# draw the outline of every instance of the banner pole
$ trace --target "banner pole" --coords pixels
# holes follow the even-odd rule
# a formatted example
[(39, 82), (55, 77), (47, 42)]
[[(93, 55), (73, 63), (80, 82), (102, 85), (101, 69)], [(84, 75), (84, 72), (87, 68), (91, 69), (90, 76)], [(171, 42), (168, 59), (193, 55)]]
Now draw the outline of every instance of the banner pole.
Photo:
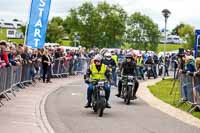
[(26, 27), (24, 40), (24, 45), (28, 45), (26, 43), (27, 35), (28, 27), (30, 19), (31, 9), (31, 7), (33, 0), (30, 0), (29, 6), (29, 10), (28, 15), (29, 13), (26, 25), (25, 29)]

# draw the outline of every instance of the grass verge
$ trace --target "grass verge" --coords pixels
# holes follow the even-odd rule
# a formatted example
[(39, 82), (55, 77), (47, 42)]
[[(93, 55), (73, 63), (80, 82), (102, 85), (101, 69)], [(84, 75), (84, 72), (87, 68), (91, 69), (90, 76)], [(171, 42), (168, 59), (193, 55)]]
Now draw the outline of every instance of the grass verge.
[[(182, 44), (166, 44), (166, 51), (172, 51), (180, 49), (178, 48), (183, 48), (184, 45)], [(164, 44), (158, 44), (158, 47), (156, 52), (158, 53), (164, 51)], [(134, 50), (134, 47), (129, 43), (124, 43), (124, 45), (120, 48), (126, 49), (133, 48)]]
[[(166, 51), (172, 51), (180, 49), (178, 48), (183, 48), (183, 45), (181, 44), (166, 44)], [(162, 51), (164, 51), (164, 44), (159, 44), (158, 47), (157, 51), (158, 53)]]
[[(178, 106), (180, 99), (179, 84), (178, 80), (176, 83), (173, 90), (173, 94), (171, 96), (170, 93), (171, 89), (174, 81), (171, 79), (167, 79), (162, 81), (161, 81), (154, 85), (150, 86), (148, 86), (148, 87), (153, 95), (163, 101), (171, 105), (184, 111), (188, 111), (188, 108), (189, 110), (191, 106), (186, 104), (181, 105), (183, 106), (178, 107), (177, 104)], [(194, 111), (195, 112), (190, 113), (194, 116), (200, 119), (200, 112), (196, 112)]]
[(7, 38), (6, 33), (7, 35), (6, 31), (7, 33), (7, 29), (2, 28), (4, 29), (2, 29), (1, 27), (0, 32), (0, 40), (9, 41), (13, 42), (17, 44), (23, 44), (24, 43), (24, 39), (15, 39)]

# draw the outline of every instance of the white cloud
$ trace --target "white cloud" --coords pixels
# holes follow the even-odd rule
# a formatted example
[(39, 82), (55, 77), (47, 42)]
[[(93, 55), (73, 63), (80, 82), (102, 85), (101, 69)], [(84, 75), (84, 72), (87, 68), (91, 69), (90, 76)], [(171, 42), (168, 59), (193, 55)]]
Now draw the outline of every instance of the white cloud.
[[(196, 28), (200, 28), (200, 16), (199, 9), (200, 1), (198, 0), (145, 0), (106, 0), (108, 2), (112, 4), (118, 4), (122, 6), (128, 13), (129, 15), (137, 11), (141, 11), (140, 12), (149, 16), (157, 23), (158, 23), (159, 27), (162, 28), (164, 24), (163, 19), (164, 19), (161, 13), (161, 11), (165, 8), (169, 9), (172, 13), (169, 19), (168, 23), (168, 27), (171, 29), (181, 22), (188, 23), (195, 26)], [(22, 19), (26, 21), (27, 20), (29, 4), (30, 0), (12, 0), (6, 1), (0, 0), (0, 19), (10, 19), (17, 18)], [(50, 18), (54, 16), (58, 16), (65, 17), (67, 13), (71, 8), (75, 8), (82, 4), (82, 3), (86, 1), (90, 1), (95, 4), (99, 2), (104, 0), (52, 0), (52, 4), (51, 9)]]

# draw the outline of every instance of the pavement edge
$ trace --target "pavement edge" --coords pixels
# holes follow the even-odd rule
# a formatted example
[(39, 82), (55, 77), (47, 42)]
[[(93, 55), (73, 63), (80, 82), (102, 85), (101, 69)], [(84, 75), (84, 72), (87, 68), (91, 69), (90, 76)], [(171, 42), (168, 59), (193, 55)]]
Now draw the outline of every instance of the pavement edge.
[[(51, 89), (43, 95), (36, 105), (36, 115), (38, 124), (43, 133), (55, 133), (54, 129), (53, 129), (48, 120), (45, 110), (45, 104), (48, 97), (48, 96), (57, 90), (61, 88), (60, 87), (64, 85), (65, 84), (61, 85), (60, 85), (54, 89)], [(66, 80), (65, 85), (70, 83), (74, 82), (73, 79), (69, 79), (69, 81), (67, 81)]]

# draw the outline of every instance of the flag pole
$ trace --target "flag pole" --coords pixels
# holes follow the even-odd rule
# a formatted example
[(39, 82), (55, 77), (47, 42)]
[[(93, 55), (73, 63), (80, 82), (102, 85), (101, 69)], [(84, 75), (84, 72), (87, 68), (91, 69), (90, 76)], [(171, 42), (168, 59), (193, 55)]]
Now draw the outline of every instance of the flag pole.
[(26, 45), (27, 34), (29, 22), (30, 20), (31, 8), (33, 0), (30, 0), (29, 6), (29, 10), (28, 15), (29, 13), (28, 18), (26, 24), (26, 26), (25, 29), (26, 27), (24, 40), (24, 45)]

